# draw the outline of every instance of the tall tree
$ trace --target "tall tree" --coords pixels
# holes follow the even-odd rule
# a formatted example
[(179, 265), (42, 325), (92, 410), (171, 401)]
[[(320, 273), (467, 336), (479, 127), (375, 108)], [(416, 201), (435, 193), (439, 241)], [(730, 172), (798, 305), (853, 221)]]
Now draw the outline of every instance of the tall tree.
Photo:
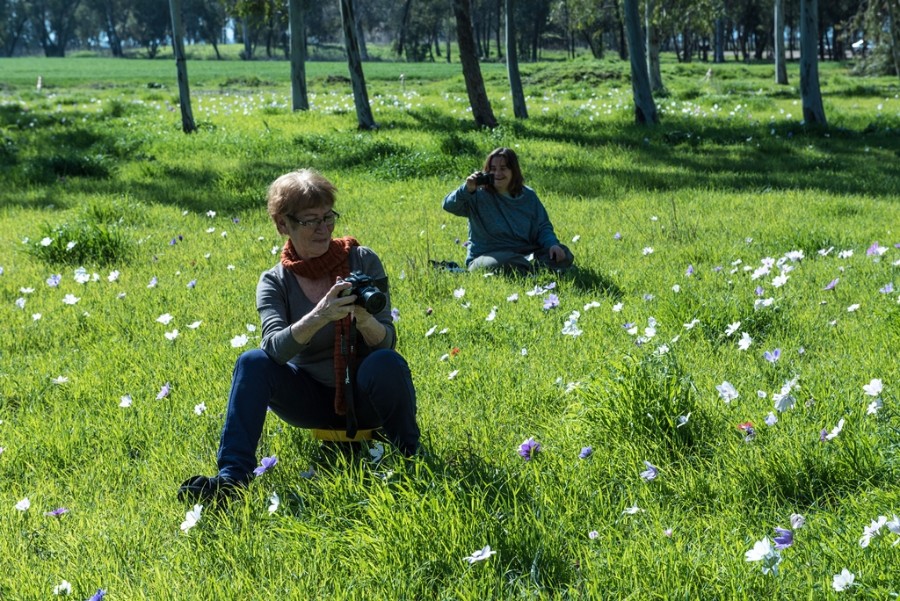
[(654, 4), (655, 6), (655, 0), (645, 0), (645, 30), (646, 42), (647, 64), (650, 86), (652, 92), (661, 92), (664, 88), (661, 74), (660, 61), (660, 45), (658, 29), (655, 25)]
[(624, 17), (627, 34), (631, 68), (631, 76), (635, 109), (635, 119), (637, 124), (653, 125), (658, 123), (658, 114), (651, 92), (646, 60), (644, 53), (644, 44), (641, 32), (640, 19), (638, 7), (638, 0), (624, 0)]
[(487, 96), (478, 59), (469, 6), (469, 0), (453, 0), (453, 5), (457, 26), (457, 35), (461, 65), (473, 116), (477, 125), (493, 128), (498, 125)]
[(47, 57), (64, 57), (71, 37), (76, 25), (76, 13), (82, 0), (35, 0), (32, 4), (32, 26)]
[(292, 110), (309, 110), (305, 68), (306, 54), (306, 35), (304, 17), (305, 8), (303, 0), (289, 0), (290, 34), (290, 47), (292, 103)]
[(774, 0), (774, 45), (775, 65), (776, 83), (780, 85), (788, 85), (788, 79), (785, 58), (785, 48), (784, 33), (785, 29), (784, 0)]
[(182, 20), (182, 13), (181, 0), (169, 0), (172, 26), (172, 40), (176, 63), (182, 122), (183, 133), (192, 133), (196, 128), (192, 113), (188, 78), (183, 38), (184, 30)]
[(29, 14), (25, 6), (25, 2), (21, 0), (0, 0), (0, 55), (10, 57), (14, 55), (17, 47), (25, 34), (29, 19)]
[(356, 33), (353, 0), (340, 0), (341, 18), (346, 51), (359, 129), (376, 129), (377, 125), (374, 120), (369, 102)]
[(506, 24), (506, 52), (508, 76), (510, 84), (513, 107), (515, 117), (519, 119), (528, 119), (527, 108), (520, 75), (516, 45), (515, 21), (514, 12), (514, 0), (505, 0)]
[(801, 53), (800, 64), (800, 88), (804, 121), (808, 125), (827, 126), (822, 100), (818, 74), (818, 0), (800, 0), (800, 49)]

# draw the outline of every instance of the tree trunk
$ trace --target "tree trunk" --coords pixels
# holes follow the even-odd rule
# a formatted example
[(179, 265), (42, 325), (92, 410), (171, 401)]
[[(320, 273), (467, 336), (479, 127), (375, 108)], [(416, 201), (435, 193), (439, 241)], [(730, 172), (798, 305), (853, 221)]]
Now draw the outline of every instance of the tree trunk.
[(663, 90), (663, 86), (660, 67), (660, 48), (658, 30), (653, 24), (654, 0), (646, 0), (645, 7), (645, 31), (646, 39), (647, 65), (651, 91), (658, 92)]
[(479, 64), (469, 8), (469, 0), (452, 0), (457, 27), (457, 34), (460, 58), (469, 99), (476, 125), (492, 128), (497, 127), (497, 122), (492, 111), (486, 92)]
[(350, 75), (359, 129), (376, 129), (377, 125), (374, 120), (368, 98), (365, 80), (361, 62), (358, 43), (355, 34), (355, 24), (353, 0), (340, 0), (341, 18)]
[(362, 61), (368, 61), (369, 57), (365, 38), (365, 34), (360, 13), (355, 13), (355, 30), (358, 44), (360, 51), (360, 56)]
[(628, 51), (625, 38), (626, 36), (626, 28), (621, 13), (618, 1), (615, 4), (615, 14), (618, 30), (619, 49), (618, 48), (620, 59), (624, 61), (628, 59)]
[(784, 0), (775, 0), (774, 5), (774, 50), (775, 66), (776, 84), (783, 85), (788, 85), (788, 78), (785, 60), (784, 25)]
[(827, 126), (821, 95), (818, 73), (817, 47), (818, 43), (818, 19), (817, 0), (800, 0), (800, 87), (804, 120), (806, 125)]
[(887, 3), (889, 20), (891, 24), (890, 29), (892, 58), (894, 64), (895, 74), (900, 78), (900, 5), (894, 6), (896, 0), (888, 0)]
[(658, 115), (651, 91), (640, 25), (640, 19), (638, 7), (638, 0), (624, 0), (624, 17), (628, 40), (628, 48), (631, 65), (631, 75), (635, 108), (635, 119), (638, 124), (652, 125), (658, 123)]
[(242, 17), (242, 37), (244, 49), (241, 53), (241, 58), (245, 60), (249, 60), (252, 58), (254, 49), (251, 40), (251, 36), (249, 28), (249, 21), (247, 17)]
[(405, 0), (401, 13), (401, 20), (397, 45), (397, 54), (399, 58), (403, 56), (405, 42), (407, 34), (411, 4), (412, 0)]
[(497, 55), (499, 59), (503, 59), (502, 42), (502, 35), (501, 31), (502, 27), (501, 17), (502, 9), (502, 4), (503, 0), (496, 0), (496, 11), (497, 23), (495, 34), (496, 32), (496, 39)]
[(305, 29), (303, 0), (289, 0), (290, 44), (291, 79), (292, 101), (292, 111), (309, 110), (309, 106), (306, 81), (305, 66), (306, 55), (305, 44), (306, 33)]
[(526, 104), (519, 69), (517, 55), (515, 31), (514, 6), (514, 0), (505, 0), (506, 24), (506, 53), (509, 79), (514, 112), (515, 117), (519, 119), (527, 119), (528, 117)]
[(715, 20), (715, 38), (714, 63), (725, 63), (725, 19), (720, 17)]
[(188, 75), (184, 51), (181, 0), (169, 0), (172, 25), (172, 34), (173, 48), (176, 61), (182, 123), (183, 133), (192, 133), (196, 128), (192, 114)]

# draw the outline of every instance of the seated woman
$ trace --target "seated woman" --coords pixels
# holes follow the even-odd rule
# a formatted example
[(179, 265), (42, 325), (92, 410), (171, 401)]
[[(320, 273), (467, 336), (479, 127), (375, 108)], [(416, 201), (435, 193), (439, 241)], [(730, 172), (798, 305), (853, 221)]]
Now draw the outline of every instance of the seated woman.
[(466, 264), (470, 271), (485, 269), (529, 273), (539, 266), (562, 272), (573, 266), (574, 258), (570, 250), (559, 242), (546, 210), (533, 190), (525, 185), (518, 159), (514, 151), (508, 148), (497, 148), (489, 154), (484, 163), (483, 171), (493, 177), (490, 183), (478, 184), (479, 171), (471, 174), (462, 186), (445, 197), (442, 208), (452, 214), (469, 218), (469, 243)]
[[(396, 339), (385, 272), (377, 255), (351, 237), (331, 238), (339, 214), (334, 210), (336, 189), (326, 178), (311, 170), (300, 170), (278, 177), (268, 189), (268, 211), (279, 233), (287, 237), (279, 264), (261, 274), (257, 289), (257, 307), (262, 323), (261, 348), (242, 353), (236, 362), (218, 454), (218, 473), (215, 477), (195, 476), (185, 481), (178, 491), (181, 498), (213, 500), (228, 495), (248, 483), (257, 464), (256, 453), (268, 408), (288, 424), (302, 428), (346, 429), (351, 437), (358, 428), (381, 428), (384, 436), (408, 457), (418, 450), (420, 433), (416, 420), (416, 397), (408, 364), (394, 349)], [(384, 307), (371, 306), (374, 316), (357, 302), (357, 295), (346, 293), (355, 285), (343, 280), (357, 271), (383, 283)]]

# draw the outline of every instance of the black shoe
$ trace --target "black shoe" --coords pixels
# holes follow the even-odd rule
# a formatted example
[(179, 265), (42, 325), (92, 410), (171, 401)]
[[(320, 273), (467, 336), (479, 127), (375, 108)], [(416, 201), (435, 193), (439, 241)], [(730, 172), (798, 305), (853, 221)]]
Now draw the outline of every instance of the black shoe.
[(246, 486), (246, 482), (223, 476), (210, 477), (199, 475), (187, 479), (180, 486), (178, 492), (179, 500), (214, 502), (234, 497), (240, 489)]

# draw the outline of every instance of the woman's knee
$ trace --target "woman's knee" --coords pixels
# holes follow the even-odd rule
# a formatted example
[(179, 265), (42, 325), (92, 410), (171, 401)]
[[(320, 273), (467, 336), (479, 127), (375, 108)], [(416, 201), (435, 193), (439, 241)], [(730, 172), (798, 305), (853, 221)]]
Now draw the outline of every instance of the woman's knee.
[(360, 382), (369, 380), (373, 378), (377, 379), (383, 377), (392, 379), (400, 376), (409, 374), (409, 368), (407, 363), (403, 357), (397, 352), (391, 349), (380, 349), (373, 352), (369, 355), (361, 362), (357, 376)]
[(278, 365), (261, 349), (252, 349), (242, 353), (236, 361), (234, 371), (235, 377), (239, 374), (243, 376), (259, 377), (267, 373), (272, 367)]

